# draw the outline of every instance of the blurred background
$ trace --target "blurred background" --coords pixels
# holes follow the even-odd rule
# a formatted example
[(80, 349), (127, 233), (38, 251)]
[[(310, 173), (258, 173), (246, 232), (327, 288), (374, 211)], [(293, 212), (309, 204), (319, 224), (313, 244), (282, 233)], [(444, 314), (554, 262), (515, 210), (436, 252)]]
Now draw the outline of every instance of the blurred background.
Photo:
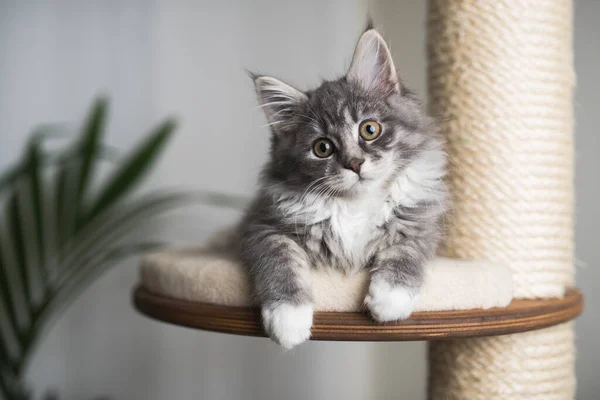
[[(0, 172), (16, 161), (31, 129), (41, 122), (80, 122), (95, 95), (105, 94), (112, 100), (107, 142), (119, 148), (129, 147), (157, 122), (170, 114), (179, 118), (179, 128), (146, 186), (206, 189), (249, 197), (254, 191), (257, 174), (267, 155), (268, 135), (261, 109), (257, 109), (252, 84), (243, 69), (272, 74), (302, 88), (314, 87), (323, 78), (333, 78), (345, 72), (369, 10), (390, 45), (395, 62), (405, 80), (421, 97), (426, 98), (425, 18), (426, 2), (421, 0), (315, 0), (293, 1), (198, 0), (14, 1), (0, 0)], [(426, 347), (425, 343), (306, 343), (287, 355), (266, 339), (227, 336), (156, 323), (134, 312), (130, 302), (130, 292), (137, 279), (135, 261), (129, 261), (103, 276), (63, 314), (42, 341), (26, 376), (38, 392), (55, 389), (66, 399), (87, 399), (102, 394), (114, 399), (359, 399), (425, 399)], [(600, 218), (600, 154), (598, 94), (600, 90), (600, 0), (577, 0), (575, 11), (575, 61), (578, 79), (576, 98), (577, 239), (578, 285), (585, 291), (587, 312), (577, 320), (577, 348), (578, 399), (596, 399), (599, 392), (600, 348), (596, 343), (600, 297), (595, 291), (600, 275), (597, 268)], [(160, 235), (176, 244), (201, 243), (214, 230), (237, 220), (238, 212), (197, 206), (176, 213), (152, 226)]]

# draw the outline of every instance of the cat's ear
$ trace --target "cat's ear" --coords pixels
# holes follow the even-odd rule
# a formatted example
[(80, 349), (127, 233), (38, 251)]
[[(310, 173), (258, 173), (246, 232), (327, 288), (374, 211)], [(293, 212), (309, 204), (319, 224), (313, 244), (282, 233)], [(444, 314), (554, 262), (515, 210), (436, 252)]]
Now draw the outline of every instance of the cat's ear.
[(398, 76), (389, 50), (384, 40), (376, 30), (369, 29), (363, 33), (356, 47), (350, 67), (347, 75), (347, 79), (357, 82), (363, 86), (367, 91), (376, 91), (386, 96), (395, 94), (399, 94), (401, 89)]
[(252, 76), (253, 78), (260, 105), (263, 109), (270, 126), (274, 132), (277, 132), (289, 122), (294, 112), (295, 106), (307, 100), (307, 96), (302, 92), (283, 82), (271, 77), (265, 76)]

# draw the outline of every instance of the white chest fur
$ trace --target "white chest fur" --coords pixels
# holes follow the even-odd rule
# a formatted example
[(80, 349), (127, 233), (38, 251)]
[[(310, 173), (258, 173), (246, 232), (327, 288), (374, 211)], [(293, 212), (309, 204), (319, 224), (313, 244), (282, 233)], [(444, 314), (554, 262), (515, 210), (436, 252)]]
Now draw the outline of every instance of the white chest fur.
[(385, 206), (385, 202), (383, 196), (370, 196), (364, 198), (348, 200), (342, 199), (337, 199), (328, 204), (322, 212), (328, 216), (327, 227), (323, 238), (329, 248), (335, 253), (343, 256), (338, 259), (344, 265), (339, 265), (349, 272), (357, 270), (364, 266), (373, 253), (373, 242), (381, 233), (381, 227), (389, 218), (391, 209)]

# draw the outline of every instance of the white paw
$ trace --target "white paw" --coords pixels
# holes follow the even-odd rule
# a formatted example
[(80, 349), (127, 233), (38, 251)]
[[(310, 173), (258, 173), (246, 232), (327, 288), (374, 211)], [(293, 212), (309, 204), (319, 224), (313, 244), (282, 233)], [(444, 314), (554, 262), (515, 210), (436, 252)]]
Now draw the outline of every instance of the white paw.
[(365, 298), (365, 304), (369, 309), (374, 319), (380, 322), (394, 321), (408, 318), (412, 312), (417, 301), (417, 293), (414, 289), (401, 286), (393, 286), (381, 279), (376, 279), (371, 282), (367, 296)]
[(288, 303), (284, 303), (273, 308), (267, 307), (262, 307), (262, 315), (263, 323), (267, 332), (273, 340), (286, 349), (290, 349), (299, 344), (307, 340), (310, 336), (313, 318), (313, 308), (311, 304), (294, 305)]

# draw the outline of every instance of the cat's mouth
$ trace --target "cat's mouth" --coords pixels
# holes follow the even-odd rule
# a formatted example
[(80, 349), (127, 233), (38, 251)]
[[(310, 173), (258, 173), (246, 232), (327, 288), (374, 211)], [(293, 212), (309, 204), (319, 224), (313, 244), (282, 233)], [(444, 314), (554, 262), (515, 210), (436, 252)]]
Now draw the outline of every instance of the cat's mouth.
[(364, 189), (364, 185), (368, 183), (371, 179), (362, 175), (354, 174), (353, 178), (346, 177), (337, 185), (336, 189), (336, 193), (340, 196), (345, 197), (350, 195), (354, 195)]
[(359, 174), (355, 174), (356, 177), (354, 181), (351, 186), (352, 187), (362, 184), (373, 180), (373, 178), (363, 173)]

